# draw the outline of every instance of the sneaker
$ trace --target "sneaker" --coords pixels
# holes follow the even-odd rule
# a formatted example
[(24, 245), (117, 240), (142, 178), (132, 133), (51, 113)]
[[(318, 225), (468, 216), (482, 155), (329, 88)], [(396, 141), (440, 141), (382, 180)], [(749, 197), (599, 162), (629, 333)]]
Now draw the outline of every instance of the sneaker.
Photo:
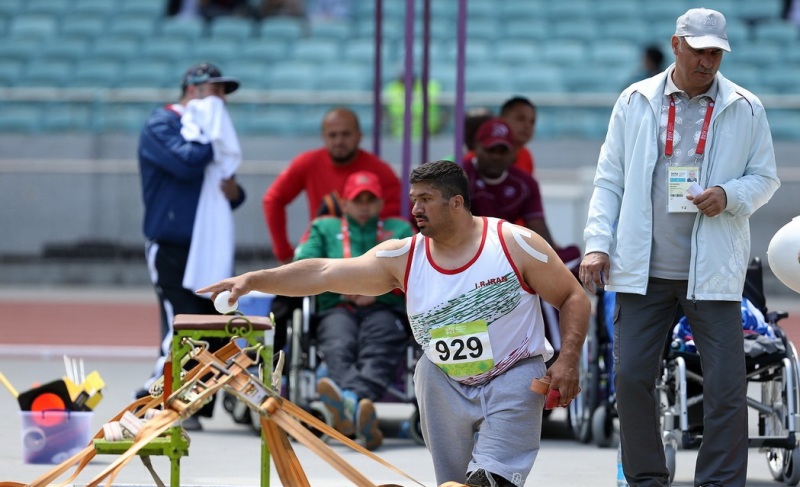
[(191, 416), (182, 420), (180, 423), (183, 429), (187, 431), (202, 431), (203, 427), (198, 417), (196, 416)]
[(383, 435), (379, 428), (379, 424), (376, 414), (374, 403), (368, 399), (363, 399), (358, 403), (356, 421), (356, 436), (359, 443), (369, 450), (373, 450), (381, 446), (383, 439)]
[(317, 384), (317, 393), (320, 399), (326, 408), (331, 414), (333, 419), (333, 427), (345, 436), (351, 436), (354, 431), (353, 415), (354, 411), (350, 408), (350, 414), (347, 414), (342, 390), (330, 379), (326, 377), (319, 380)]
[(466, 485), (472, 487), (514, 487), (514, 484), (504, 478), (486, 471), (481, 468), (469, 473), (466, 481)]

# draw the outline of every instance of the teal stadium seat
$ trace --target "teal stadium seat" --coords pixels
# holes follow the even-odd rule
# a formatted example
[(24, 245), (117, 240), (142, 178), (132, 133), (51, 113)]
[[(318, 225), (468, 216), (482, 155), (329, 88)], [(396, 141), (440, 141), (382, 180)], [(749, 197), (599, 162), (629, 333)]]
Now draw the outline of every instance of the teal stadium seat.
[(41, 122), (42, 128), (48, 132), (82, 132), (91, 128), (91, 108), (88, 104), (82, 103), (54, 103), (47, 106), (47, 111)]
[(584, 43), (588, 44), (596, 42), (602, 38), (602, 31), (596, 22), (589, 18), (579, 18), (567, 20), (554, 20), (551, 30), (552, 37), (556, 42), (562, 40), (578, 40)]
[[(353, 38), (344, 45), (342, 56), (343, 60), (347, 62), (362, 63), (373, 63), (375, 54), (375, 44), (373, 38)], [(383, 58), (385, 60), (392, 56), (392, 46), (387, 44), (382, 44)]]
[(134, 59), (139, 53), (140, 45), (139, 41), (129, 38), (107, 37), (101, 37), (95, 43), (90, 55), (93, 59), (102, 60), (115, 60), (126, 61), (130, 59)]
[(588, 61), (588, 56), (584, 44), (579, 41), (574, 41), (564, 40), (555, 42), (548, 43), (543, 46), (543, 60), (550, 63), (562, 66), (578, 67), (583, 65)]
[(5, 59), (0, 56), (0, 86), (5, 87), (15, 86), (22, 79), (23, 67), (23, 62), (21, 61), (9, 59)]
[[(491, 43), (481, 40), (475, 40), (468, 38), (465, 47), (465, 58), (467, 65), (479, 64), (488, 61), (493, 55), (493, 50), (491, 47)], [(448, 48), (448, 51), (446, 59), (451, 62), (455, 62), (457, 58), (457, 51), (458, 47), (456, 43), (451, 43)]]
[(241, 83), (241, 89), (247, 90), (260, 89), (264, 89), (268, 88), (268, 82), (269, 78), (268, 74), (270, 67), (268, 63), (264, 62), (234, 62), (228, 59), (223, 66), (223, 72), (227, 75), (229, 74), (239, 79)]
[(751, 42), (737, 47), (725, 56), (738, 64), (748, 64), (764, 68), (768, 68), (781, 69), (784, 61), (781, 46), (775, 43), (757, 42)]
[(283, 61), (289, 59), (290, 50), (287, 42), (279, 39), (254, 39), (243, 43), (235, 53), (231, 55), (231, 59), (240, 62), (259, 62), (270, 63)]
[(95, 129), (101, 132), (110, 133), (138, 133), (155, 107), (148, 104), (126, 105), (108, 103), (103, 106), (99, 119), (94, 122), (99, 124)]
[(66, 38), (68, 39), (56, 39), (44, 42), (40, 50), (40, 57), (56, 61), (63, 60), (73, 62), (86, 58), (90, 50), (89, 41), (82, 39)]
[(63, 87), (67, 85), (74, 73), (74, 68), (72, 63), (65, 61), (55, 62), (48, 60), (40, 60), (34, 59), (28, 63), (27, 67), (24, 72), (24, 76), (16, 86), (33, 87)]
[(310, 31), (310, 37), (316, 39), (329, 39), (334, 42), (341, 43), (350, 39), (353, 35), (353, 30), (350, 23), (346, 22), (340, 22), (330, 21), (328, 22), (322, 22), (311, 24)]
[(319, 74), (320, 81), (318, 89), (322, 90), (341, 91), (362, 91), (371, 90), (373, 85), (373, 73), (372, 66), (368, 64), (367, 65), (352, 63), (330, 63), (321, 67)]
[(261, 38), (280, 40), (286, 42), (291, 42), (305, 36), (307, 27), (306, 22), (297, 18), (281, 17), (263, 19), (257, 28), (258, 33)]
[(178, 77), (174, 73), (175, 69), (174, 64), (164, 61), (159, 61), (141, 59), (128, 61), (122, 68), (117, 87), (122, 88), (167, 88), (177, 86)]
[(157, 37), (146, 39), (142, 42), (139, 54), (135, 57), (151, 61), (172, 63), (182, 65), (191, 63), (192, 56), (191, 55), (192, 49), (196, 44), (189, 40), (183, 39), (176, 39)]
[(158, 32), (161, 37), (167, 39), (180, 39), (194, 42), (204, 34), (205, 30), (205, 26), (204, 21), (198, 18), (191, 19), (175, 17), (169, 17), (162, 20), (159, 25)]
[(745, 87), (749, 90), (755, 90), (756, 86), (760, 86), (763, 73), (761, 69), (747, 63), (737, 62), (731, 62), (731, 60), (723, 60), (723, 64), (720, 68), (720, 73), (727, 78), (739, 85)]
[(726, 31), (728, 36), (729, 43), (733, 51), (740, 46), (750, 42), (751, 33), (750, 32), (751, 28), (746, 22), (738, 18), (732, 18), (727, 21)]
[(652, 26), (664, 25), (664, 28), (670, 27), (670, 35), (675, 33), (675, 20), (690, 8), (700, 6), (681, 0), (671, 0), (667, 2), (653, 1), (646, 1), (641, 3), (640, 11), (645, 21)]
[(589, 49), (589, 60), (595, 65), (602, 66), (606, 66), (631, 70), (637, 67), (639, 63), (641, 47), (638, 45), (628, 41), (616, 40), (608, 40), (592, 44)]
[(114, 88), (120, 80), (121, 67), (121, 63), (116, 61), (101, 61), (89, 59), (79, 63), (77, 65), (67, 81), (67, 86), (73, 87), (108, 88)]
[(32, 38), (25, 38), (23, 39), (6, 39), (0, 43), (0, 59), (9, 61), (14, 60), (25, 62), (37, 56), (40, 51), (42, 41)]
[(517, 42), (499, 41), (492, 53), (492, 57), (498, 62), (512, 66), (526, 65), (535, 63), (541, 60), (541, 52), (534, 44)]
[[(488, 42), (493, 42), (505, 34), (505, 29), (500, 26), (502, 25), (492, 19), (468, 19), (466, 29), (467, 35), (467, 39), (471, 41), (476, 40), (482, 40)], [(453, 28), (453, 33), (455, 37), (455, 28)]]
[(266, 107), (259, 111), (253, 113), (244, 123), (244, 129), (247, 133), (269, 135), (283, 136), (296, 134), (298, 121), (301, 115), (298, 115), (297, 110), (287, 107)]
[(269, 85), (271, 89), (280, 90), (313, 90), (317, 88), (318, 77), (315, 66), (307, 63), (286, 62), (279, 64), (272, 69), (270, 75)]
[(72, 7), (72, 2), (69, 0), (29, 0), (25, 7), (25, 12), (28, 14), (43, 14), (50, 15), (57, 18), (69, 12)]
[(569, 1), (553, 1), (545, 3), (541, 11), (545, 17), (550, 22), (561, 22), (570, 20), (575, 21), (579, 19), (589, 19), (595, 5), (593, 1), (589, 0), (571, 0)]
[(506, 20), (513, 19), (521, 22), (538, 21), (547, 20), (547, 16), (544, 14), (545, 6), (550, 0), (508, 0), (501, 2), (495, 2), (495, 5), (498, 10), (497, 18)]
[(226, 61), (232, 58), (241, 47), (244, 42), (245, 45), (248, 41), (243, 42), (238, 39), (222, 38), (211, 42), (201, 42), (187, 47), (185, 53), (191, 53), (192, 59), (197, 60), (192, 62), (208, 61), (219, 66), (224, 74), (228, 71), (225, 69)]
[(60, 33), (61, 38), (81, 38), (91, 40), (95, 39), (103, 34), (106, 28), (107, 21), (103, 16), (96, 14), (69, 14), (61, 18)]
[(120, 2), (117, 0), (75, 0), (75, 2), (71, 9), (73, 13), (80, 14), (100, 15), (104, 17), (109, 18), (117, 13), (120, 7)]
[(796, 110), (777, 110), (769, 110), (767, 115), (770, 127), (770, 131), (775, 139), (794, 141), (800, 141), (800, 111)]
[(22, 0), (5, 0), (0, 3), (0, 16), (10, 18), (14, 16), (19, 15), (24, 12), (24, 8), (25, 2)]
[[(497, 8), (497, 2), (488, 0), (476, 1), (474, 0), (467, 3), (467, 17), (474, 19), (482, 18), (480, 19), (502, 20), (504, 19), (496, 17), (498, 13)], [(457, 14), (457, 9), (453, 12)], [(457, 2), (449, 2), (452, 3), (457, 4)]]
[(792, 24), (781, 19), (774, 19), (776, 20), (762, 22), (755, 25), (754, 30), (754, 37), (756, 42), (771, 42), (779, 44), (783, 46), (794, 46), (795, 50), (800, 44), (800, 28)]
[[(649, 24), (643, 20), (638, 18), (627, 20), (623, 20), (609, 21), (603, 25), (601, 39), (596, 42), (615, 41), (622, 41), (634, 43), (642, 47), (648, 43), (656, 40), (660, 41), (664, 39), (655, 39)], [(672, 27), (673, 32), (674, 34), (674, 27)]]
[(124, 16), (144, 16), (153, 19), (166, 15), (166, 4), (168, 3), (163, 0), (120, 0), (118, 12)]
[(488, 63), (476, 64), (467, 67), (465, 75), (465, 88), (468, 93), (477, 92), (486, 92), (509, 93), (514, 91), (512, 80), (513, 71), (503, 65)]
[(15, 42), (20, 39), (33, 39), (40, 40), (55, 37), (57, 30), (57, 23), (55, 18), (51, 16), (38, 14), (22, 15), (12, 18), (8, 30), (8, 37), (12, 38), (11, 42)]
[(251, 19), (240, 17), (218, 17), (213, 20), (210, 27), (211, 43), (223, 40), (246, 41), (252, 39), (254, 32), (255, 24)]
[[(796, 65), (792, 66), (785, 66), (781, 69), (768, 70), (763, 76), (763, 81), (766, 87), (772, 91), (779, 94), (783, 94), (800, 95), (800, 66)], [(800, 125), (798, 125), (796, 130), (800, 131)]]
[(538, 19), (534, 20), (509, 20), (503, 27), (503, 36), (500, 42), (511, 42), (512, 39), (518, 42), (527, 42), (544, 41), (548, 39), (551, 34), (551, 26), (545, 19)]
[(604, 25), (614, 22), (625, 22), (629, 23), (634, 22), (638, 23), (638, 17), (641, 7), (639, 0), (604, 0), (595, 4), (592, 8), (593, 18)]
[(318, 64), (330, 62), (340, 59), (340, 49), (338, 44), (327, 40), (309, 38), (299, 40), (294, 43), (291, 54), (292, 61), (300, 63)]
[[(386, 42), (403, 42), (405, 34), (404, 24), (396, 19), (390, 20), (385, 19), (382, 25), (382, 39)], [(357, 25), (355, 35), (357, 37), (367, 37), (374, 38), (375, 32), (375, 24), (372, 22), (363, 23), (363, 22)]]
[(783, 0), (760, 0), (756, 1), (739, 2), (738, 13), (739, 17), (750, 22), (758, 22), (771, 19), (779, 19), (781, 15), (782, 11)]
[(31, 133), (35, 133), (41, 131), (42, 107), (31, 104), (19, 105), (0, 104), (0, 132)]
[(119, 37), (126, 37), (139, 40), (145, 40), (155, 35), (155, 22), (151, 19), (143, 17), (130, 17), (115, 16), (111, 20), (107, 30), (107, 35)]
[(514, 91), (518, 93), (548, 93), (561, 92), (565, 90), (561, 70), (554, 65), (536, 64), (535, 65), (521, 66), (515, 70), (514, 75), (512, 79)]

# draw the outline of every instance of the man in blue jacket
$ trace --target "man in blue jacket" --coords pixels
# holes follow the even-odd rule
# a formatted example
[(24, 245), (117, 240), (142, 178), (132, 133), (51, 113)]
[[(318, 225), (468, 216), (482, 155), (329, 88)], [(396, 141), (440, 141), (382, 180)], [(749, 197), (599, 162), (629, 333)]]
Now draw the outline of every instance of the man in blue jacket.
[[(604, 286), (617, 294), (615, 321), (615, 381), (624, 474), (630, 486), (669, 486), (669, 480), (657, 415), (655, 383), (661, 364), (661, 355), (677, 304), (681, 304), (692, 326), (693, 336), (702, 361), (704, 426), (702, 443), (697, 457), (694, 486), (744, 486), (746, 481), (748, 436), (745, 365), (740, 308), (750, 249), (749, 217), (760, 207), (767, 203), (779, 186), (773, 146), (764, 108), (758, 97), (724, 77), (719, 71), (724, 52), (730, 52), (724, 16), (718, 11), (700, 8), (689, 10), (677, 20), (671, 44), (675, 62), (662, 73), (633, 84), (622, 92), (613, 110), (599, 159), (584, 237), (586, 253), (578, 274), (588, 289)], [(700, 191), (688, 191), (696, 183)]]
[[(196, 216), (208, 167), (215, 162), (215, 144), (205, 138), (189, 135), (182, 120), (190, 101), (215, 96), (222, 100), (240, 86), (236, 78), (224, 77), (215, 65), (203, 63), (190, 67), (183, 77), (181, 98), (178, 103), (168, 104), (155, 110), (150, 116), (141, 132), (138, 153), (144, 208), (143, 226), (147, 264), (160, 304), (162, 340), (161, 356), (157, 362), (153, 377), (148, 382), (147, 387), (162, 373), (164, 360), (170, 349), (172, 334), (172, 321), (176, 314), (217, 314), (213, 302), (184, 287), (184, 278), (195, 226)], [(233, 210), (243, 203), (246, 194), (232, 175), (220, 180), (219, 189)], [(202, 429), (194, 416), (183, 422), (186, 429)], [(200, 414), (209, 418), (213, 410), (213, 401)], [(146, 390), (139, 390), (136, 395), (146, 394)]]

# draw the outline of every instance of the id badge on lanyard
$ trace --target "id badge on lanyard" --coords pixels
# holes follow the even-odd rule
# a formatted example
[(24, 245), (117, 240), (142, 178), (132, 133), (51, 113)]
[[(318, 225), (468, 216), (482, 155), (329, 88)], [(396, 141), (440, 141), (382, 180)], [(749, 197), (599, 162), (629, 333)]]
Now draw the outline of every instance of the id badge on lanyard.
[[(698, 209), (694, 203), (686, 198), (688, 188), (694, 183), (698, 182), (700, 174), (700, 166), (704, 153), (709, 127), (714, 106), (713, 99), (708, 105), (695, 152), (695, 165), (673, 165), (670, 160), (667, 170), (668, 213), (697, 213)], [(670, 99), (665, 146), (665, 156), (669, 161), (673, 155), (674, 133), (676, 112), (674, 97), (670, 94)]]

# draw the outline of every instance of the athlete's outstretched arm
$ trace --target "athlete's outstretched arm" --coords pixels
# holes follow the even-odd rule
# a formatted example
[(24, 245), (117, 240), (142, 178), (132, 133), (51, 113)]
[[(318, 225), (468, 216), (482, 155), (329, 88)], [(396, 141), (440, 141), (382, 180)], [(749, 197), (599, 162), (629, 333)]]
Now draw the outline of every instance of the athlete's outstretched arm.
[(402, 248), (407, 239), (384, 241), (360, 257), (345, 259), (331, 259), (321, 258), (301, 260), (275, 268), (254, 271), (226, 279), (198, 290), (197, 294), (212, 293), (213, 300), (219, 292), (226, 290), (232, 292), (228, 302), (232, 303), (251, 291), (256, 291), (287, 296), (298, 296), (315, 295), (327, 291), (343, 294), (380, 295), (402, 286), (402, 274), (406, 256), (402, 255), (390, 258), (381, 258), (377, 256), (377, 251), (396, 251)]

